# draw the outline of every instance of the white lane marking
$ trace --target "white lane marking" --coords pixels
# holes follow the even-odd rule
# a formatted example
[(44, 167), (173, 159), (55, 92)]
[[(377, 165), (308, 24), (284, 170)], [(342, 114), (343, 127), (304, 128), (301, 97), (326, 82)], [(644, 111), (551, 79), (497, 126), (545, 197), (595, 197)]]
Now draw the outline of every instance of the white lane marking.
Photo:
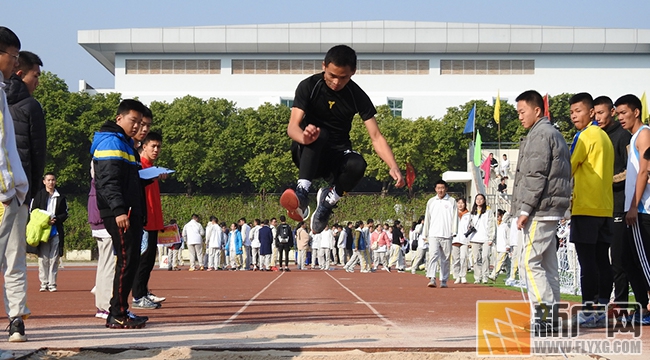
[(347, 291), (356, 298), (363, 304), (371, 310), (374, 314), (388, 325), (389, 325), (401, 331), (403, 330), (399, 326), (385, 317), (380, 313), (370, 304), (364, 300), (351, 290), (342, 284), (339, 280), (332, 276), (329, 272), (325, 272), (326, 274)]
[(235, 313), (228, 319), (224, 321), (221, 325), (226, 325), (232, 322), (251, 305), (257, 297), (258, 297), (265, 291), (275, 282), (282, 276), (284, 275), (284, 272), (283, 272), (273, 280), (265, 287), (256, 294), (250, 299)]

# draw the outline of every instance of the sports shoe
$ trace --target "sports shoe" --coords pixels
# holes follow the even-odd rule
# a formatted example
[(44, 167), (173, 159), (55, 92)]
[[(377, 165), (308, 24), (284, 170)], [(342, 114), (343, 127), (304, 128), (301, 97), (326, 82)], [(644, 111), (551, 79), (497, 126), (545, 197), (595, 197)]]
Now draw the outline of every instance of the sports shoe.
[(152, 301), (147, 297), (146, 296), (139, 299), (134, 299), (132, 304), (133, 308), (150, 309), (157, 309), (161, 307), (161, 304)]
[(404, 273), (405, 272), (404, 268), (398, 268), (398, 273)]
[(120, 318), (116, 318), (110, 315), (109, 316), (106, 323), (106, 328), (117, 329), (139, 329), (145, 327), (146, 323), (146, 320), (139, 318), (132, 318), (129, 316), (125, 316)]
[(105, 320), (108, 318), (109, 312), (105, 310), (97, 309), (97, 311), (95, 315), (96, 318), (100, 318)]
[(299, 222), (303, 221), (309, 217), (310, 211), (308, 195), (308, 191), (298, 187), (296, 190), (290, 189), (285, 190), (280, 199), (280, 203), (287, 211), (287, 215), (292, 219)]
[(360, 270), (361, 273), (370, 273), (370, 271), (368, 270), (363, 269), (365, 270)]
[(646, 325), (650, 325), (650, 312), (648, 312), (643, 315), (641, 315), (641, 311), (637, 312), (633, 313), (635, 314), (629, 316), (626, 320), (629, 322), (636, 324)]
[(507, 286), (514, 286), (515, 284), (515, 279), (511, 278), (507, 278), (509, 279), (506, 279), (505, 284)]
[(437, 287), (436, 281), (433, 277), (428, 284), (427, 287), (433, 288)]
[(324, 230), (328, 223), (330, 217), (332, 213), (332, 210), (335, 205), (332, 205), (326, 200), (330, 189), (325, 187), (320, 189), (317, 194), (317, 203), (318, 205), (312, 217), (310, 226), (314, 234), (319, 234)]
[(559, 331), (558, 327), (550, 321), (546, 320), (537, 319), (531, 324), (526, 327), (525, 330), (533, 333), (535, 337), (546, 337), (551, 336)]
[(132, 319), (141, 319), (148, 322), (149, 318), (148, 316), (139, 316), (135, 314), (128, 310), (127, 311), (127, 316), (128, 316)]
[(41, 285), (40, 290), (39, 288), (39, 292), (46, 292), (48, 290), (47, 285)]
[(385, 266), (384, 265), (383, 270), (384, 270), (389, 273), (391, 272), (390, 268)]
[(345, 268), (346, 272), (350, 273), (354, 273), (354, 269), (349, 268)]
[(446, 281), (441, 281), (440, 288), (447, 288), (448, 286)]
[(461, 277), (461, 282), (462, 284), (466, 284), (467, 282), (466, 277)]
[(27, 341), (27, 337), (25, 335), (25, 329), (23, 320), (20, 316), (15, 318), (11, 319), (7, 329), (9, 332), (9, 337), (8, 342), (23, 342)]
[(458, 284), (461, 283), (461, 278), (456, 278), (456, 281), (455, 279), (454, 284)]
[(48, 286), (49, 293), (50, 292), (57, 292), (57, 287), (55, 286)]
[(194, 271), (197, 270), (193, 267), (191, 267), (187, 270), (190, 271)]
[(152, 293), (148, 291), (147, 296), (152, 302), (159, 303), (161, 303), (165, 301), (167, 299), (164, 297), (158, 297)]
[(290, 272), (291, 271), (289, 267), (285, 267), (283, 271), (288, 272)]
[(200, 266), (199, 271), (204, 271), (205, 269), (205, 267), (204, 266)]

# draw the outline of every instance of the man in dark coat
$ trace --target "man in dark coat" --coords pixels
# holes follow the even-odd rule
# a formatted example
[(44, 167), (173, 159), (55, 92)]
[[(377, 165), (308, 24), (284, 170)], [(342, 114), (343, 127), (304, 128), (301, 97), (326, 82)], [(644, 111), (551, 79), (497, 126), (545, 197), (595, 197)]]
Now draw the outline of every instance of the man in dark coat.
[(269, 271), (270, 267), (272, 251), (272, 245), (274, 240), (272, 230), (269, 226), (269, 220), (267, 219), (263, 221), (263, 226), (259, 230), (260, 250), (260, 256), (262, 259), (262, 268), (259, 270), (265, 271)]

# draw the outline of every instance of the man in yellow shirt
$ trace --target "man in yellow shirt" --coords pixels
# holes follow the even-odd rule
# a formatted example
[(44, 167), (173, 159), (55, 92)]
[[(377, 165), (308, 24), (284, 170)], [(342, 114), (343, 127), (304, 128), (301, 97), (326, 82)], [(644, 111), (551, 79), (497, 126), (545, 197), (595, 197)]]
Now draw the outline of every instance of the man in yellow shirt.
[[(614, 151), (612, 143), (608, 136), (593, 120), (595, 114), (591, 95), (584, 93), (575, 94), (569, 101), (571, 119), (578, 131), (571, 147), (571, 162), (574, 181), (570, 241), (574, 243), (581, 268), (581, 279), (582, 301), (589, 310), (593, 304), (606, 305), (609, 301), (613, 282), (613, 278), (609, 256), (609, 249), (612, 239), (613, 213), (613, 193), (612, 189), (614, 165)], [(599, 311), (588, 314), (574, 320), (576, 324), (585, 327), (596, 327), (606, 324), (606, 312)]]

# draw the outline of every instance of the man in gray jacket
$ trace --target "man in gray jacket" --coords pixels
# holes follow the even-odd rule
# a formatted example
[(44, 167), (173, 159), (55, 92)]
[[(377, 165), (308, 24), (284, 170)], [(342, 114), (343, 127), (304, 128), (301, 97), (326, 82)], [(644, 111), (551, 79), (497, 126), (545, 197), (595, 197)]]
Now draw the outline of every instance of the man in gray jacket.
[(563, 218), (570, 205), (571, 185), (571, 167), (569, 150), (565, 140), (544, 114), (544, 103), (541, 95), (537, 91), (529, 90), (516, 97), (518, 117), (523, 127), (530, 130), (521, 142), (515, 178), (511, 213), (516, 218), (520, 236), (518, 243), (521, 250), (520, 268), (524, 271), (530, 301), (536, 308), (545, 310), (543, 315), (534, 322), (535, 330), (546, 334), (547, 330), (557, 331), (557, 325), (546, 319), (550, 314), (551, 306), (560, 301), (560, 291), (555, 234), (558, 221)]

